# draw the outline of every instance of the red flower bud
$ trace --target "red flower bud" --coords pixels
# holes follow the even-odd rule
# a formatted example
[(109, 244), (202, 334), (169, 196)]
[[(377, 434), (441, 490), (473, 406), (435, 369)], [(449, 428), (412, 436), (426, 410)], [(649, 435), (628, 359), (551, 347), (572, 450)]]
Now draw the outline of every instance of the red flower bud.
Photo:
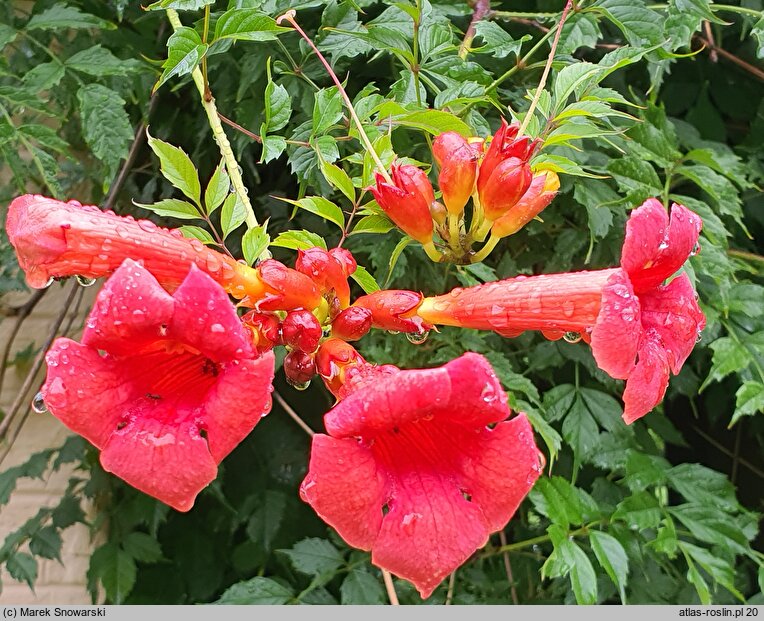
[(359, 306), (352, 306), (342, 311), (334, 320), (332, 324), (332, 335), (337, 338), (347, 341), (355, 341), (361, 338), (371, 329), (372, 323), (372, 311), (366, 308)]
[(313, 355), (300, 350), (294, 350), (286, 355), (283, 365), (287, 381), (293, 386), (298, 387), (306, 387), (316, 373), (316, 367)]
[(478, 151), (463, 137), (456, 132), (445, 132), (437, 137), (433, 143), (433, 154), (441, 169), (438, 180), (443, 196), (443, 200), (450, 214), (458, 215), (462, 212), (474, 189), (477, 172)]
[(258, 352), (262, 352), (270, 350), (276, 345), (282, 344), (280, 321), (275, 315), (264, 313), (260, 313), (254, 310), (247, 313), (240, 318), (242, 322), (251, 332), (253, 336), (253, 342)]
[(330, 338), (322, 343), (315, 358), (317, 371), (330, 391), (337, 397), (344, 383), (344, 378), (346, 369), (366, 362), (353, 346), (344, 341), (337, 338)]
[(430, 205), (434, 200), (434, 191), (424, 171), (410, 165), (394, 165), (392, 171), (392, 178), (395, 185), (388, 184), (380, 174), (376, 174), (376, 186), (369, 188), (378, 204), (398, 227), (411, 237), (423, 244), (431, 243), (433, 232), (433, 225), (430, 213)]
[(480, 166), (477, 183), (477, 187), (481, 196), (486, 185), (489, 181), (495, 170), (501, 163), (510, 158), (517, 158), (525, 162), (529, 160), (540, 141), (532, 140), (526, 136), (516, 139), (519, 128), (518, 124), (507, 125), (506, 121), (502, 118), (502, 125), (493, 137)]
[(350, 251), (343, 248), (333, 248), (328, 251), (330, 255), (342, 265), (345, 276), (349, 277), (357, 270), (357, 263)]
[(316, 286), (309, 277), (295, 270), (288, 268), (276, 260), (270, 259), (259, 264), (257, 268), (259, 278), (263, 282), (266, 292), (260, 300), (250, 300), (258, 310), (289, 310), (297, 308), (315, 309), (321, 301), (321, 294)]
[(395, 331), (419, 334), (428, 331), (432, 327), (417, 316), (416, 311), (423, 298), (422, 294), (404, 290), (384, 290), (375, 292), (357, 299), (353, 306), (366, 308), (372, 312), (373, 327)]
[(299, 250), (295, 266), (297, 271), (308, 276), (320, 289), (322, 293), (333, 291), (338, 298), (343, 308), (349, 306), (350, 296), (350, 290), (347, 282), (346, 265), (328, 252), (321, 248), (315, 247), (304, 250)]
[(318, 320), (311, 312), (304, 310), (296, 310), (288, 313), (282, 323), (281, 330), (282, 338), (284, 344), (296, 350), (311, 353), (316, 351), (323, 334), (321, 325)]
[(533, 177), (530, 167), (520, 159), (514, 157), (503, 161), (494, 169), (493, 173), (488, 181), (479, 192), (480, 200), (486, 220), (493, 221), (502, 216), (517, 203), (530, 186)]
[(530, 186), (520, 200), (504, 215), (495, 221), (491, 230), (492, 235), (496, 237), (504, 237), (515, 233), (528, 223), (550, 203), (556, 195), (560, 185), (559, 178), (555, 172), (545, 171), (534, 176)]

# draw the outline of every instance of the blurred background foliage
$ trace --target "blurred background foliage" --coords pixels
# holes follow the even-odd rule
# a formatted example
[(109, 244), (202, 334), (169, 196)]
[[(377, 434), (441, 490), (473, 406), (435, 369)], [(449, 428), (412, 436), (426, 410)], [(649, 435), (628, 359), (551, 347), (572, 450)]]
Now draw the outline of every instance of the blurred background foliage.
[[(127, 0), (43, 0), (0, 5), (0, 205), (27, 191), (99, 205), (177, 226), (189, 223), (136, 208), (174, 195), (145, 139), (145, 131), (186, 151), (206, 183), (221, 159), (189, 74), (203, 54), (217, 110), (241, 129), (226, 126), (259, 222), (267, 221), (273, 256), (291, 264), (298, 246), (318, 234), (330, 248), (341, 238), (381, 286), (434, 293), (509, 276), (607, 267), (617, 263), (628, 211), (649, 196), (683, 203), (704, 218), (700, 252), (687, 264), (709, 322), (700, 342), (656, 411), (627, 428), (620, 419), (622, 384), (597, 369), (588, 347), (526, 333), (510, 341), (493, 334), (445, 328), (417, 347), (400, 335), (373, 333), (358, 344), (368, 360), (411, 368), (438, 364), (471, 350), (490, 359), (516, 408), (530, 414), (549, 468), (508, 526), (442, 585), (426, 603), (764, 603), (760, 519), (764, 473), (764, 339), (762, 263), (764, 156), (764, 26), (761, 0), (745, 0), (734, 6), (699, 0), (670, 0), (667, 5), (637, 0), (578, 0), (564, 28), (550, 81), (530, 130), (562, 137), (541, 152), (561, 172), (562, 191), (541, 218), (501, 243), (485, 263), (468, 266), (432, 264), (417, 245), (408, 246), (364, 191), (372, 170), (327, 73), (294, 32), (254, 35), (233, 18), (250, 9), (275, 17), (289, 8), (331, 61), (385, 163), (396, 156), (431, 166), (430, 136), (454, 127), (487, 137), (504, 117), (525, 111), (539, 79), (562, 7), (558, 0), (507, 2), (418, 1), (414, 2), (242, 0), (163, 0), (147, 11)], [(79, 467), (58, 507), (43, 510), (5, 539), (0, 558), (15, 579), (35, 584), (38, 557), (58, 558), (63, 528), (85, 520), (106, 539), (93, 553), (88, 577), (93, 595), (114, 603), (385, 603), (380, 575), (365, 553), (349, 549), (300, 499), (296, 490), (306, 470), (310, 440), (278, 406), (222, 465), (220, 475), (187, 515), (175, 512), (101, 471), (94, 449), (74, 438), (0, 474), (0, 503), (7, 503), (20, 477), (42, 477), (65, 462)], [(314, 430), (334, 400), (316, 382), (303, 394), (289, 389), (279, 372), (275, 388)], [(24, 288), (12, 252), (4, 238), (0, 242), (0, 293)], [(209, 220), (229, 233), (225, 245), (241, 257), (242, 221), (223, 209)], [(281, 200), (324, 196), (344, 211), (338, 224), (322, 209), (294, 208)], [(353, 182), (352, 199), (332, 186), (328, 163), (343, 170)], [(166, 7), (177, 7), (187, 31), (169, 41)], [(402, 603), (421, 603), (410, 584), (395, 581)], [(475, 10), (486, 10), (473, 35), (459, 53)], [(85, 518), (84, 499), (95, 502), (96, 518)], [(584, 86), (568, 88), (572, 76), (585, 76)], [(561, 120), (552, 111), (584, 109)], [(163, 71), (164, 85), (151, 93)]]

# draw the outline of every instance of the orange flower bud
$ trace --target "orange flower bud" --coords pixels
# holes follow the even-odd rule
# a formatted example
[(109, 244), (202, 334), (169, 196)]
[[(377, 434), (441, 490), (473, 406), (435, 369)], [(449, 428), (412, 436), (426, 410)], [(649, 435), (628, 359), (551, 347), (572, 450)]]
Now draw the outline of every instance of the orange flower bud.
[(528, 164), (518, 158), (512, 157), (501, 162), (493, 171), (489, 179), (479, 192), (480, 200), (486, 220), (493, 221), (504, 215), (516, 204), (529, 188), (533, 176)]
[(336, 317), (332, 323), (332, 335), (337, 338), (347, 341), (355, 341), (361, 338), (371, 329), (373, 320), (371, 310), (360, 306), (352, 306), (344, 310)]
[(504, 237), (515, 233), (528, 223), (550, 203), (558, 192), (560, 184), (558, 175), (552, 171), (546, 171), (534, 176), (528, 189), (519, 201), (504, 215), (495, 221), (491, 230), (491, 234), (496, 237)]
[(322, 248), (315, 247), (298, 251), (298, 257), (295, 263), (295, 269), (301, 273), (307, 275), (320, 289), (322, 293), (333, 291), (339, 300), (342, 308), (348, 307), (350, 299), (350, 290), (347, 280), (348, 265), (344, 261), (348, 260), (341, 255), (334, 256)]
[(280, 323), (278, 318), (275, 315), (262, 313), (252, 310), (240, 317), (243, 325), (250, 330), (253, 336), (253, 341), (256, 348), (259, 353), (271, 350), (274, 346), (282, 343)]
[(295, 350), (288, 353), (285, 358), (283, 365), (286, 378), (289, 384), (297, 388), (304, 389), (316, 373), (316, 368), (314, 356), (303, 351)]
[(309, 353), (315, 352), (323, 335), (322, 327), (318, 320), (311, 312), (304, 310), (296, 310), (288, 313), (282, 323), (281, 332), (284, 344), (294, 349)]
[(309, 277), (295, 270), (288, 268), (276, 260), (270, 259), (259, 264), (257, 268), (258, 275), (266, 290), (264, 295), (260, 300), (245, 299), (245, 303), (253, 303), (258, 310), (290, 310), (298, 308), (313, 309), (319, 305), (322, 299), (319, 290)]
[(330, 338), (322, 343), (315, 358), (317, 371), (330, 391), (337, 396), (344, 383), (346, 369), (366, 362), (353, 346), (344, 341), (337, 338)]
[(394, 331), (419, 334), (428, 331), (431, 327), (415, 314), (423, 298), (422, 294), (404, 290), (383, 290), (358, 298), (353, 305), (369, 309), (372, 313), (373, 327)]
[(463, 137), (456, 132), (446, 132), (439, 135), (433, 143), (433, 154), (440, 167), (440, 172), (438, 182), (443, 195), (443, 200), (449, 213), (457, 216), (462, 212), (474, 189), (477, 172), (478, 151)]

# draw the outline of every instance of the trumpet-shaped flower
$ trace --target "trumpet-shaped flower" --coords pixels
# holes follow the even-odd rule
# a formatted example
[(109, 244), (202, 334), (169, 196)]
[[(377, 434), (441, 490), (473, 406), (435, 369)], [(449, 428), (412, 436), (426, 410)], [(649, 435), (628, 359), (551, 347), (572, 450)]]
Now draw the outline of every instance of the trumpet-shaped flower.
[(218, 465), (270, 410), (274, 360), (272, 352), (257, 355), (224, 290), (194, 265), (171, 296), (143, 266), (127, 258), (104, 285), (89, 316), (80, 344), (65, 337), (56, 340), (46, 356), (48, 371), (42, 393), (47, 409), (68, 427), (101, 449), (101, 465), (133, 486), (182, 512), (191, 509), (197, 494), (216, 477)]
[(615, 378), (626, 379), (624, 419), (628, 424), (646, 414), (662, 400), (669, 380), (669, 372), (678, 373), (705, 325), (705, 318), (697, 303), (695, 293), (687, 275), (683, 273), (666, 284), (661, 283), (683, 266), (695, 247), (702, 223), (698, 216), (683, 206), (673, 204), (670, 218), (661, 203), (652, 198), (633, 211), (628, 221), (620, 268), (527, 277), (523, 276), (460, 290), (441, 296), (424, 299), (416, 312), (425, 322), (493, 330), (504, 336), (516, 336), (526, 330), (540, 330), (550, 338), (561, 338), (566, 332), (578, 334), (591, 343), (594, 357), (600, 367)]
[(375, 367), (354, 359), (344, 373), (344, 384), (338, 394), (341, 400), (325, 417), (327, 433), (314, 435), (309, 470), (301, 488), (302, 498), (352, 546), (371, 551), (373, 563), (413, 583), (423, 598), (427, 598), (442, 580), (487, 542), (489, 534), (504, 527), (540, 474), (541, 466), (531, 427), (522, 413), (509, 420), (507, 399), (487, 360), (476, 354), (467, 354), (441, 367), (423, 370), (400, 370), (392, 366)]
[(414, 166), (406, 164), (402, 165), (394, 164), (392, 168), (392, 184), (387, 183), (378, 172), (376, 176), (376, 185), (370, 188), (378, 204), (398, 227), (411, 237), (424, 245), (432, 243), (433, 225), (430, 207), (434, 200), (434, 191), (424, 171)]
[(179, 230), (162, 228), (148, 220), (137, 220), (129, 216), (121, 216), (73, 201), (67, 203), (36, 195), (24, 195), (11, 202), (7, 213), (6, 231), (30, 286), (37, 288), (45, 287), (53, 278), (77, 275), (93, 278), (107, 276), (116, 270), (126, 258), (140, 261), (162, 285), (172, 290), (182, 282), (192, 264), (210, 276), (234, 297), (247, 299), (254, 305), (267, 298), (264, 309), (316, 308), (321, 298), (317, 288), (309, 278), (274, 261), (265, 261), (257, 268), (252, 268), (206, 246), (198, 240), (184, 237)]

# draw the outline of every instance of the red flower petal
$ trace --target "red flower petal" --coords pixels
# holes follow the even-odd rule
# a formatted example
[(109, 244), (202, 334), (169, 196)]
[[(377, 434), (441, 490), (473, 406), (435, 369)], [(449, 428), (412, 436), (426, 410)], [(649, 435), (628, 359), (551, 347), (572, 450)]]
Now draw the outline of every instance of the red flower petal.
[(308, 473), (300, 488), (301, 497), (310, 504), (319, 516), (335, 528), (349, 545), (367, 550), (371, 548), (378, 534), (383, 515), (382, 508), (387, 498), (385, 488), (386, 479), (383, 473), (378, 471), (376, 460), (371, 452), (354, 439), (338, 439), (317, 433), (313, 438)]
[(647, 291), (661, 284), (670, 276), (678, 271), (693, 251), (702, 226), (702, 221), (696, 214), (679, 204), (672, 204), (670, 219), (661, 203), (655, 199), (649, 199), (632, 212), (626, 226), (626, 234), (622, 252), (621, 265), (626, 270), (637, 293)]
[(684, 273), (673, 279), (669, 284), (644, 293), (640, 297), (642, 308), (642, 323), (646, 330), (652, 329), (657, 332), (666, 351), (667, 360), (674, 374), (678, 374), (697, 341), (699, 334), (705, 326), (705, 317), (697, 304), (695, 291), (687, 275)]
[(251, 343), (226, 293), (206, 274), (192, 265), (189, 273), (173, 295), (175, 304), (174, 313), (168, 332), (168, 336), (196, 348), (206, 356), (216, 361), (221, 361), (252, 357)]
[(174, 311), (174, 300), (160, 285), (154, 277), (139, 263), (126, 259), (109, 280), (103, 285), (93, 306), (82, 337), (82, 343), (94, 349), (106, 350), (114, 354), (131, 354), (155, 343), (159, 337), (165, 335)]
[(216, 463), (209, 452), (195, 420), (193, 411), (176, 410), (171, 404), (147, 405), (142, 408), (134, 410), (125, 427), (113, 432), (101, 454), (101, 463), (105, 470), (112, 472), (134, 487), (166, 503), (179, 511), (190, 510), (198, 493), (215, 478), (217, 471)]
[(538, 453), (528, 421), (523, 414), (490, 430), (485, 425), (506, 419), (509, 413), (504, 394), (487, 360), (476, 354), (468, 354), (437, 369), (405, 371), (371, 367), (349, 386), (349, 394), (324, 418), (331, 437), (314, 435), (309, 471), (301, 490), (303, 498), (352, 545), (371, 550), (373, 562), (412, 582), (423, 597), (428, 597), (440, 581), (487, 541), (489, 534), (505, 525), (540, 473)]
[(640, 301), (634, 293), (629, 277), (624, 270), (617, 270), (609, 279), (603, 290), (601, 308), (591, 335), (592, 352), (598, 366), (613, 378), (626, 379), (634, 368), (637, 351), (643, 329), (640, 319)]
[(80, 344), (67, 338), (57, 338), (46, 355), (47, 378), (41, 390), (44, 401), (49, 410), (68, 428), (84, 437), (98, 448), (102, 448), (121, 419), (121, 411), (135, 394), (134, 386), (122, 377), (121, 371), (99, 355), (97, 349)]
[(254, 425), (271, 410), (271, 396), (275, 365), (275, 358), (272, 351), (267, 351), (259, 359), (235, 361), (222, 370), (215, 384), (206, 397), (205, 407), (204, 426), (208, 434), (209, 449), (215, 461), (219, 463), (226, 456), (251, 432)]
[(637, 365), (629, 376), (623, 396), (625, 406), (623, 416), (624, 422), (630, 424), (648, 413), (661, 402), (667, 388), (669, 379), (669, 364), (666, 351), (660, 342), (660, 337), (656, 331), (652, 329), (647, 331), (639, 349)]

